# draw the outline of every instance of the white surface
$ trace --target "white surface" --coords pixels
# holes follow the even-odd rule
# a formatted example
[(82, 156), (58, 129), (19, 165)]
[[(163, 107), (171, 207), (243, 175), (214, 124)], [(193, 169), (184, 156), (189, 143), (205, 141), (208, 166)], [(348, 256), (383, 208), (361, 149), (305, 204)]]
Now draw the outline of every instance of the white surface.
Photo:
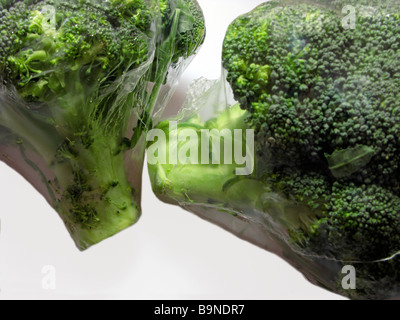
[[(0, 299), (343, 299), (308, 283), (298, 272), (278, 257), (240, 240), (226, 232), (178, 208), (166, 205), (158, 201), (153, 194), (145, 171), (143, 191), (143, 216), (137, 225), (83, 253), (77, 250), (58, 216), (32, 187), (4, 164), (0, 164), (1, 233), (0, 238)], [(201, 77), (218, 78), (220, 74), (220, 57), (222, 40), (227, 26), (234, 18), (260, 4), (262, 0), (199, 0), (207, 18), (208, 36), (205, 45), (185, 75), (181, 92), (191, 79)], [(42, 268), (49, 265), (53, 266), (56, 273), (56, 290), (44, 290), (42, 284), (46, 275), (42, 274)]]

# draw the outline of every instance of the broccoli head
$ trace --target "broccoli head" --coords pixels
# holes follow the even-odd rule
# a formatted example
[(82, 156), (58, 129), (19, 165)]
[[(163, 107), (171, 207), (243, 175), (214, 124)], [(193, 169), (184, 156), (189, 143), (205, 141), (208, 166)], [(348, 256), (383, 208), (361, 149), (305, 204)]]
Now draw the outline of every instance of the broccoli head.
[[(231, 25), (224, 41), (223, 65), (236, 98), (249, 113), (248, 125), (255, 130), (259, 155), (264, 163), (263, 172), (265, 181), (278, 193), (283, 193), (285, 197), (310, 208), (310, 221), (291, 230), (291, 241), (299, 245), (309, 253), (342, 261), (359, 262), (359, 269), (371, 268), (368, 263), (392, 257), (400, 249), (399, 174), (399, 138), (400, 126), (398, 93), (400, 70), (396, 62), (399, 58), (400, 37), (399, 3), (394, 1), (365, 1), (361, 2), (325, 1), (299, 3), (272, 1), (237, 19)], [(341, 12), (345, 5), (352, 5), (356, 13), (352, 26), (347, 26)], [(394, 273), (384, 275), (399, 283)], [(377, 283), (384, 278), (370, 274)]]
[(340, 150), (362, 146), (370, 146), (374, 155), (369, 164), (352, 173), (354, 180), (399, 188), (399, 143), (398, 134), (400, 127), (399, 109), (400, 105), (398, 93), (400, 68), (397, 62), (400, 53), (398, 4), (386, 9), (379, 6), (379, 2), (368, 3), (378, 5), (371, 14), (362, 14), (366, 9), (358, 3), (354, 28), (345, 28), (342, 15), (338, 14), (348, 2), (324, 1), (331, 6), (302, 3), (285, 5), (285, 2), (271, 1), (236, 19), (230, 26), (224, 42), (223, 64), (228, 73), (227, 78), (233, 89), (236, 98), (250, 113), (249, 123), (256, 131), (261, 152), (272, 166), (318, 163), (323, 166), (326, 162), (326, 156)]
[[(234, 175), (237, 164), (191, 166), (149, 166), (154, 189), (161, 199), (189, 208), (201, 216), (220, 224), (221, 220), (208, 213), (212, 208), (229, 213), (260, 233), (259, 226), (263, 225), (266, 239), (274, 239), (285, 251), (285, 255), (295, 266), (301, 266), (309, 278), (334, 291), (347, 295), (336, 281), (344, 264), (356, 265), (358, 287), (352, 298), (398, 297), (400, 293), (400, 278), (396, 269), (400, 247), (400, 98), (398, 90), (400, 83), (400, 3), (396, 1), (348, 1), (336, 0), (284, 1), (272, 0), (237, 18), (229, 27), (224, 41), (222, 60), (224, 74), (243, 113), (237, 113), (237, 105), (230, 113), (235, 118), (228, 122), (220, 121), (227, 116), (221, 113), (212, 123), (218, 124), (218, 130), (248, 128), (255, 131), (255, 172), (246, 178)], [(245, 228), (235, 230), (235, 223), (223, 225), (241, 237), (247, 232)], [(259, 245), (263, 236), (259, 234), (244, 237)], [(342, 14), (349, 5), (354, 9), (354, 15)], [(203, 92), (207, 103), (212, 91)], [(188, 123), (184, 121), (177, 128), (184, 128)], [(201, 95), (192, 101), (204, 101)]]
[[(139, 141), (145, 130), (150, 129), (162, 86), (166, 83), (170, 69), (178, 67), (181, 61), (193, 55), (202, 43), (204, 36), (204, 21), (196, 0), (109, 0), (76, 0), (70, 1), (48, 0), (29, 0), (25, 1), (0, 1), (0, 126), (14, 137), (3, 142), (20, 149), (20, 158), (13, 161), (25, 161), (48, 188), (47, 197), (59, 213), (79, 248), (84, 249), (109, 237), (135, 223), (140, 216), (139, 199), (140, 191), (132, 189), (125, 167), (125, 156), (130, 154), (134, 148), (139, 148)], [(41, 165), (32, 160), (32, 152), (39, 157)], [(138, 150), (140, 158), (145, 150)]]

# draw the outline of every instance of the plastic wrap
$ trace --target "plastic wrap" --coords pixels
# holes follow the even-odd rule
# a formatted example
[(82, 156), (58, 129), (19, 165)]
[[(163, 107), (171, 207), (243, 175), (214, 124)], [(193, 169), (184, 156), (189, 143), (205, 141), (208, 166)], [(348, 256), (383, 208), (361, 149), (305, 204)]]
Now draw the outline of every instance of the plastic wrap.
[(399, 95), (400, 59), (400, 1), (285, 1), (268, 2), (236, 19), (228, 29), (223, 46), (221, 79), (213, 81), (201, 79), (192, 85), (183, 109), (178, 117), (159, 123), (158, 130), (149, 136), (149, 169), (154, 192), (163, 201), (180, 206), (254, 244), (279, 255), (299, 270), (313, 283), (336, 293), (355, 299), (400, 299), (399, 253), (400, 249), (400, 113)]
[(27, 1), (0, 1), (0, 159), (23, 175), (46, 199), (59, 214), (79, 249), (83, 250), (133, 225), (140, 217), (141, 180), (145, 148), (143, 137), (168, 101), (182, 72), (203, 41), (205, 33), (202, 12), (195, 0), (106, 0), (75, 0), (71, 1), (51, 0), (31, 0)]

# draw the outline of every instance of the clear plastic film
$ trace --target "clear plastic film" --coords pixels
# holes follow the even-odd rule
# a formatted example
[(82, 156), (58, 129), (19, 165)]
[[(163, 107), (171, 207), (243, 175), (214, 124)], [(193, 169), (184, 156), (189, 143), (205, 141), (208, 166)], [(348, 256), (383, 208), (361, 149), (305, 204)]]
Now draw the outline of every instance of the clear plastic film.
[(305, 1), (270, 1), (236, 19), (228, 29), (223, 46), (221, 79), (213, 81), (200, 79), (192, 85), (183, 109), (177, 118), (160, 123), (157, 127), (167, 135), (165, 140), (159, 132), (153, 135), (148, 149), (149, 169), (154, 191), (161, 200), (180, 206), (252, 243), (277, 254), (301, 271), (311, 282), (332, 291), (354, 299), (400, 298), (399, 254), (400, 250), (400, 105), (398, 93), (400, 73), (400, 1)]
[(0, 1), (0, 10), (0, 159), (23, 175), (46, 199), (59, 214), (79, 249), (83, 250), (121, 231), (137, 222), (141, 212), (140, 196), (145, 147), (143, 137), (167, 103), (182, 72), (203, 41), (205, 34), (202, 12), (195, 0), (75, 0), (71, 1), (51, 0), (29, 0), (25, 1)]

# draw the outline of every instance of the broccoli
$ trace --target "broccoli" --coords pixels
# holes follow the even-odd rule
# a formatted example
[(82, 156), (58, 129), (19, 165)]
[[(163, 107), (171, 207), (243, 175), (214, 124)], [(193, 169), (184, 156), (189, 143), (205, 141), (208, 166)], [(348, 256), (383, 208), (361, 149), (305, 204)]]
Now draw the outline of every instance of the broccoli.
[[(384, 12), (377, 12), (372, 16), (358, 16), (354, 29), (343, 29), (342, 15), (322, 7), (303, 4), (281, 7), (276, 1), (261, 6), (248, 15), (239, 18), (229, 27), (224, 44), (223, 64), (228, 72), (227, 79), (232, 86), (236, 98), (251, 114), (249, 123), (257, 132), (261, 153), (276, 166), (285, 165), (297, 166), (309, 164), (324, 165), (327, 157), (336, 151), (364, 146), (370, 147), (374, 156), (369, 163), (353, 173), (353, 179), (363, 183), (374, 183), (395, 189), (399, 188), (399, 142), (397, 137), (400, 127), (398, 92), (400, 68), (396, 62), (399, 56), (400, 42), (398, 38), (400, 27), (398, 14), (388, 15)], [(335, 6), (346, 4), (336, 1)]]
[(311, 209), (313, 219), (298, 229), (292, 229), (292, 239), (296, 239), (297, 243), (306, 242), (302, 246), (319, 255), (334, 258), (338, 258), (337, 254), (340, 253), (340, 259), (344, 261), (374, 261), (389, 257), (399, 251), (400, 241), (400, 197), (388, 190), (376, 185), (358, 185), (352, 182), (333, 181), (324, 175), (316, 172), (301, 172), (297, 170), (290, 170), (281, 171), (268, 177), (266, 181), (273, 191), (281, 194), (285, 197), (292, 197), (295, 202), (305, 205)]
[[(171, 70), (178, 68), (183, 61), (194, 54), (204, 40), (204, 19), (196, 0), (74, 0), (70, 1), (44, 0), (11, 1), (3, 0), (0, 4), (0, 131), (7, 148), (17, 148), (21, 156), (12, 158), (11, 163), (25, 162), (42, 182), (47, 188), (46, 196), (53, 207), (57, 210), (79, 249), (84, 250), (134, 224), (140, 216), (139, 190), (133, 190), (125, 166), (125, 157), (136, 149), (141, 155), (140, 140), (144, 132), (152, 127), (152, 118), (158, 104), (157, 100)], [(3, 154), (4, 160), (10, 162), (11, 155)]]
[[(255, 133), (256, 171), (248, 177), (237, 177), (234, 172), (238, 164), (192, 166), (182, 165), (149, 167), (155, 192), (162, 200), (185, 206), (203, 206), (199, 213), (212, 207), (227, 211), (250, 224), (264, 224), (266, 233), (274, 234), (298, 256), (293, 263), (298, 267), (300, 258), (304, 270), (311, 270), (310, 264), (320, 265), (327, 273), (318, 282), (331, 290), (356, 298), (392, 298), (400, 295), (400, 278), (396, 269), (400, 247), (400, 96), (397, 89), (400, 85), (400, 5), (399, 1), (312, 1), (277, 1), (273, 0), (236, 19), (227, 30), (223, 46), (222, 62), (226, 78), (243, 113), (237, 113), (237, 105), (229, 112), (236, 119), (218, 129), (252, 128)], [(332, 271), (336, 278), (339, 273), (338, 264), (355, 264), (358, 271), (358, 285), (356, 293), (343, 292), (336, 282), (332, 284)], [(349, 28), (344, 23), (342, 8), (351, 4), (356, 10), (354, 26)], [(183, 128), (188, 124), (181, 122), (177, 128)]]

